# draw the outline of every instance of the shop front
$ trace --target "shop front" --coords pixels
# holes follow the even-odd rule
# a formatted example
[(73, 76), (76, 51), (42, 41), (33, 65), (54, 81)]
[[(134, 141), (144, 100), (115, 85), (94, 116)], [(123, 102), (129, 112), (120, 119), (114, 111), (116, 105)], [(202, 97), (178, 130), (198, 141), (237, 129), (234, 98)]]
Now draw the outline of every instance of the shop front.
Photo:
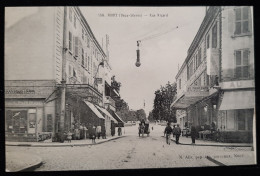
[(253, 120), (255, 104), (255, 90), (230, 90), (228, 91), (224, 91), (223, 98), (219, 109), (218, 122), (218, 126), (221, 133), (221, 140), (227, 142), (244, 142), (249, 143), (253, 142)]
[(55, 82), (51, 81), (5, 81), (5, 135), (7, 141), (39, 141), (52, 136), (53, 130), (54, 119), (53, 119), (55, 112), (55, 100), (51, 100), (52, 95), (55, 93)]

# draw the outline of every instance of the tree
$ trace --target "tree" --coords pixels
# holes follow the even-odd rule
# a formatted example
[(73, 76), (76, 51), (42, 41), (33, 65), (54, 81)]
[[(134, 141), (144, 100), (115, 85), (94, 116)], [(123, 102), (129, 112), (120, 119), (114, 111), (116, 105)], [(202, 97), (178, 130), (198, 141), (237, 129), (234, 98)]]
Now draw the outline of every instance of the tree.
[(144, 110), (145, 109), (140, 109), (136, 111), (137, 120), (139, 120), (139, 121), (143, 119), (146, 120), (146, 114)]
[(164, 120), (172, 122), (176, 122), (177, 121), (176, 116), (176, 110), (170, 107), (170, 106), (175, 98), (177, 93), (177, 87), (176, 83), (171, 84), (169, 81), (165, 86), (161, 86), (161, 88), (155, 91), (154, 107), (152, 111), (153, 119), (158, 120)]
[(148, 117), (149, 122), (150, 121), (154, 121), (155, 120), (153, 116), (153, 112), (151, 111), (150, 110)]

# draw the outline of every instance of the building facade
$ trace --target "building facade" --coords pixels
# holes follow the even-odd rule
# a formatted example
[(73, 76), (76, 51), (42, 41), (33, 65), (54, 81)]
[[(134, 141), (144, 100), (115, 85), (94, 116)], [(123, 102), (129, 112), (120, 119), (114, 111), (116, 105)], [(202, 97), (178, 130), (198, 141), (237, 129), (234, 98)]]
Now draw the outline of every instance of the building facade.
[(221, 141), (252, 142), (253, 111), (255, 102), (254, 99), (254, 55), (252, 23), (252, 7), (216, 7), (212, 6), (207, 8), (206, 14), (200, 27), (188, 51), (188, 54), (181, 68), (176, 76), (177, 88), (177, 99), (173, 102), (172, 107), (177, 109), (177, 118), (182, 127), (188, 127), (192, 124), (196, 126), (198, 131), (214, 130), (218, 130), (221, 134)]
[[(5, 85), (6, 139), (29, 141), (38, 141), (40, 136), (46, 133), (56, 134), (75, 128), (78, 124), (83, 124), (88, 127), (97, 126), (106, 127), (106, 135), (111, 135), (111, 123), (116, 123), (117, 121), (104, 113), (106, 97), (105, 92), (105, 83), (111, 84), (111, 78), (103, 78), (111, 76), (111, 69), (105, 52), (99, 44), (81, 11), (78, 7), (22, 7), (22, 10), (30, 14), (18, 20), (5, 31)], [(100, 112), (103, 116), (98, 115)]]

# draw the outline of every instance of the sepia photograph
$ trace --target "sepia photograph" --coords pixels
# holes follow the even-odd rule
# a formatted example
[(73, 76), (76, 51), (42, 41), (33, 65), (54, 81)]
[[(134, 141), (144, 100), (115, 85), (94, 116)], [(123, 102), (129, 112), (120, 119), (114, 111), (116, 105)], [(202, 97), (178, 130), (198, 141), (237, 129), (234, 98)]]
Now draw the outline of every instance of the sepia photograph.
[(257, 165), (255, 85), (254, 6), (200, 6), (12, 6), (4, 8), (4, 68), (5, 172), (82, 171), (140, 169), (187, 168)]

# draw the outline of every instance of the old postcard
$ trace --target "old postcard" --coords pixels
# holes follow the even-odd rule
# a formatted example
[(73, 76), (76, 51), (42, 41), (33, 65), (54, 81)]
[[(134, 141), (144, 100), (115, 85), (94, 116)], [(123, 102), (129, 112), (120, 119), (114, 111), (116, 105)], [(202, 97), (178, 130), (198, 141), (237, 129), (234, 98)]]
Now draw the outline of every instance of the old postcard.
[(24, 7), (5, 7), (5, 42), (4, 46), (5, 100), (5, 126), (6, 172), (31, 171), (119, 170), (124, 169), (169, 168), (245, 165), (256, 165), (255, 72), (253, 6), (170, 6), (166, 7), (130, 6), (57, 6)]

